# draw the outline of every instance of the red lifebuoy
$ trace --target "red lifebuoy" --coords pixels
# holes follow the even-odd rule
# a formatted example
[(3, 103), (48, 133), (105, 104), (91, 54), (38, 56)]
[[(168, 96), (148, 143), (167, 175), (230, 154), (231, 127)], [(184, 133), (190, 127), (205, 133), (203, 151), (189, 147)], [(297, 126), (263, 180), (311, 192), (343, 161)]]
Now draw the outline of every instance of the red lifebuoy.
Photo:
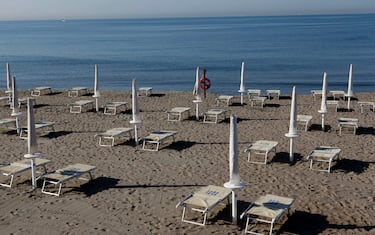
[(200, 79), (200, 87), (202, 90), (206, 90), (210, 88), (211, 86), (211, 82), (208, 78), (204, 77)]

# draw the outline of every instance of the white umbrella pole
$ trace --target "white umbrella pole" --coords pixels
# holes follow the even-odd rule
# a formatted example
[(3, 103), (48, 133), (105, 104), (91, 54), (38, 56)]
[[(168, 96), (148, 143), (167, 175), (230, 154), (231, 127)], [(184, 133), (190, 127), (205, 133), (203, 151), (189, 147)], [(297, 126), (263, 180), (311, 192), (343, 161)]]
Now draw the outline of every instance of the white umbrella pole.
[(294, 143), (293, 139), (295, 138), (290, 138), (290, 153), (289, 155), (291, 164), (294, 160)]
[(322, 131), (325, 131), (325, 115), (323, 112), (321, 115), (321, 125)]
[(138, 145), (139, 144), (138, 135), (138, 128), (136, 124), (134, 124), (134, 132), (135, 144)]
[(94, 90), (94, 94), (93, 98), (94, 96), (96, 103), (96, 112), (99, 112), (99, 99), (100, 95), (99, 91), (98, 76), (98, 66), (99, 65), (95, 64), (95, 77)]
[(244, 101), (244, 93), (246, 92), (245, 89), (245, 69), (244, 62), (242, 62), (241, 67), (241, 77), (240, 88), (238, 92), (240, 93), (241, 99), (241, 105), (243, 105)]

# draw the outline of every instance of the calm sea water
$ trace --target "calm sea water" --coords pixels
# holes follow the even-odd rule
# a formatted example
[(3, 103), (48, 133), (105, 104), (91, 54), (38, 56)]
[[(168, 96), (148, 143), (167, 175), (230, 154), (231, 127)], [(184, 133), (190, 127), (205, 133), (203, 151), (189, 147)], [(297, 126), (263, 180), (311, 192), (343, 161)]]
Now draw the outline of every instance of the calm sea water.
[(0, 89), (6, 89), (6, 63), (10, 63), (12, 74), (16, 76), (18, 87), (24, 89), (45, 85), (55, 88), (67, 89), (76, 86), (93, 87), (94, 71), (94, 64), (99, 64), (100, 82), (100, 89), (131, 90), (131, 79), (136, 78), (138, 86), (152, 86), (155, 91), (191, 91), (195, 80), (195, 70), (197, 66), (207, 69), (207, 76), (212, 82), (211, 92), (236, 95), (239, 88), (240, 79), (241, 61), (245, 62), (246, 72), (246, 88), (263, 89), (281, 89), (283, 93), (290, 93), (293, 85), (297, 86), (298, 93), (309, 93), (311, 89), (320, 89), (323, 73), (327, 71), (329, 80), (328, 89), (346, 90), (350, 63), (354, 65), (354, 75), (353, 88), (355, 92), (366, 91), (375, 91), (375, 15), (366, 15), (300, 16), (266, 17), (200, 18), (176, 19), (95, 20), (39, 21), (0, 21)]

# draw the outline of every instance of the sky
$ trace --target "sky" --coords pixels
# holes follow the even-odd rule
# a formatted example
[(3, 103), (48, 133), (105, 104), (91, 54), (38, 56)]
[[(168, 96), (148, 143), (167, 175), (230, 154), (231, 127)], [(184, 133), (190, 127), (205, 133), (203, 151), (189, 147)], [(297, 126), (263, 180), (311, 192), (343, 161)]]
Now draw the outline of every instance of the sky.
[(255, 16), (288, 15), (337, 14), (375, 13), (375, 0), (9, 0), (2, 1), (0, 11), (0, 20), (59, 19), (97, 19), (120, 18), (159, 18), (182, 17), (202, 17), (225, 16)]

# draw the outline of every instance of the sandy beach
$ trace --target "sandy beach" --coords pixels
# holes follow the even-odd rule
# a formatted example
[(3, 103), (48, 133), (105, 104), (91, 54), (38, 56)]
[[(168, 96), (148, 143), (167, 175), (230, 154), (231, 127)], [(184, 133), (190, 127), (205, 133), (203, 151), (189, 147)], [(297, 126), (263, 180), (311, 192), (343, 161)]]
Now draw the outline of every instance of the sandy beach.
[[(175, 205), (188, 194), (206, 185), (222, 185), (229, 180), (229, 114), (238, 115), (238, 137), (241, 180), (246, 183), (246, 187), (238, 191), (238, 210), (239, 214), (258, 197), (267, 193), (296, 198), (291, 215), (281, 228), (277, 227), (279, 234), (375, 234), (375, 188), (374, 133), (375, 114), (367, 106), (362, 114), (357, 101), (375, 101), (375, 93), (358, 93), (351, 103), (352, 112), (346, 111), (347, 101), (340, 100), (338, 113), (331, 106), (326, 117), (327, 132), (321, 131), (320, 99), (313, 100), (312, 95), (298, 95), (298, 114), (313, 115), (312, 126), (307, 132), (301, 130), (300, 135), (295, 141), (296, 164), (289, 165), (289, 139), (285, 137), (289, 127), (290, 103), (290, 94), (284, 94), (278, 99), (267, 100), (263, 109), (258, 106), (251, 107), (246, 96), (244, 106), (239, 105), (240, 100), (237, 96), (230, 107), (223, 103), (219, 106), (229, 111), (226, 119), (218, 124), (210, 124), (195, 120), (195, 107), (192, 92), (154, 92), (150, 97), (140, 96), (139, 100), (142, 122), (139, 126), (139, 133), (141, 137), (154, 130), (171, 130), (177, 132), (174, 143), (164, 146), (157, 152), (144, 151), (141, 146), (135, 146), (133, 139), (125, 139), (113, 147), (101, 147), (94, 135), (114, 127), (131, 127), (131, 91), (101, 91), (100, 107), (111, 101), (125, 101), (129, 103), (128, 109), (113, 116), (92, 111), (76, 114), (70, 113), (67, 104), (80, 99), (94, 99), (90, 96), (68, 97), (67, 91), (56, 91), (52, 94), (36, 97), (35, 120), (56, 122), (55, 132), (43, 132), (38, 135), (39, 150), (45, 158), (53, 161), (46, 168), (51, 171), (72, 163), (83, 163), (97, 166), (91, 182), (83, 184), (79, 181), (70, 182), (66, 184), (60, 197), (42, 194), (40, 186), (32, 192), (29, 173), (16, 178), (12, 188), (0, 187), (0, 234), (242, 234), (246, 220), (239, 220), (238, 225), (231, 225), (231, 205), (219, 207), (209, 214), (207, 226), (203, 227), (181, 222), (182, 209)], [(319, 144), (341, 148), (341, 160), (333, 164), (331, 173), (310, 170), (306, 155)], [(2, 144), (2, 159), (0, 163), (4, 165), (22, 159), (27, 150), (27, 142), (8, 129), (2, 129), (0, 136)], [(276, 154), (271, 154), (267, 166), (247, 162), (247, 154), (243, 152), (248, 143), (261, 139), (278, 141)], [(355, 136), (351, 131), (345, 131), (340, 137), (336, 121), (340, 117), (359, 118), (359, 127)], [(167, 121), (167, 111), (174, 107), (191, 107), (190, 118), (180, 122)], [(207, 97), (200, 107), (201, 112), (216, 107), (215, 100), (217, 94), (208, 93)], [(10, 118), (10, 108), (4, 104), (0, 109), (0, 118)], [(26, 107), (22, 106), (22, 124), (26, 125), (27, 116)], [(29, 96), (29, 91), (20, 91), (19, 98)]]

